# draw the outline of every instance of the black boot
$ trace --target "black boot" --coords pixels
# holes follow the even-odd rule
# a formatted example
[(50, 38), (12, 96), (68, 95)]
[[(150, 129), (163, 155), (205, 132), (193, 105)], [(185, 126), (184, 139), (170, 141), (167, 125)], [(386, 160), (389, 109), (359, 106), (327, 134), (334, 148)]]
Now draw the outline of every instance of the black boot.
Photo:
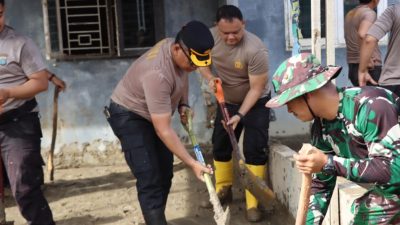
[(160, 209), (155, 209), (148, 211), (144, 213), (143, 214), (146, 225), (167, 225), (167, 223), (164, 212), (164, 208), (158, 208)]

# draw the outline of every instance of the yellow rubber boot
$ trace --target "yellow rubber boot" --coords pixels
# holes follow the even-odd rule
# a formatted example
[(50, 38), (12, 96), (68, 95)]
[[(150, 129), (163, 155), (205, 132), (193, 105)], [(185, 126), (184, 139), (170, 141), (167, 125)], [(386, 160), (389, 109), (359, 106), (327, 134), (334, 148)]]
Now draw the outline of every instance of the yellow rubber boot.
[[(257, 222), (261, 220), (261, 213), (258, 209), (258, 202), (256, 198), (247, 190), (246, 191), (246, 217), (249, 222)], [(249, 169), (255, 176), (260, 177), (263, 181), (265, 178), (266, 170), (266, 166), (264, 165), (254, 165), (246, 164), (246, 165)]]
[(231, 160), (227, 162), (223, 162), (214, 160), (214, 166), (215, 171), (214, 171), (216, 183), (216, 192), (219, 193), (225, 187), (231, 187), (233, 182), (233, 161)]

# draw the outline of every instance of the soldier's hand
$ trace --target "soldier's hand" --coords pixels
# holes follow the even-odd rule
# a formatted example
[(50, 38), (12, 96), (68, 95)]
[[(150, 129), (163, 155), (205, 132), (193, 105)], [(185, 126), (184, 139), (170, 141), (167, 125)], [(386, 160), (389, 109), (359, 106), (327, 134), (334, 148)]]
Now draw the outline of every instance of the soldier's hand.
[(309, 153), (299, 152), (300, 153), (293, 156), (296, 161), (296, 166), (301, 173), (309, 174), (314, 173), (321, 172), (323, 167), (328, 161), (328, 156), (325, 154), (320, 150), (314, 147), (309, 151), (307, 152)]

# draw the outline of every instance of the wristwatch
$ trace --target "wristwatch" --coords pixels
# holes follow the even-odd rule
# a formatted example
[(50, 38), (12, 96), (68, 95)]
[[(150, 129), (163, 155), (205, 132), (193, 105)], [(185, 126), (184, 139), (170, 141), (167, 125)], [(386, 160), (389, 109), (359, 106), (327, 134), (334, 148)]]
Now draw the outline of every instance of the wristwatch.
[(336, 173), (333, 157), (333, 155), (329, 154), (330, 155), (326, 155), (328, 156), (328, 160), (326, 164), (323, 166), (322, 171), (324, 174), (329, 175), (335, 175)]
[(235, 114), (238, 115), (240, 118), (240, 120), (243, 120), (244, 116), (242, 113), (238, 112)]

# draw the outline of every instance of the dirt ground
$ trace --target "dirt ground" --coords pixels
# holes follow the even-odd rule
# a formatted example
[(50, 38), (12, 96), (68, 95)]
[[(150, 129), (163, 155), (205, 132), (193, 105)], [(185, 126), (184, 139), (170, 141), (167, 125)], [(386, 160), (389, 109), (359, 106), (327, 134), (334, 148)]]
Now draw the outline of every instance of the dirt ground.
[[(45, 184), (44, 191), (54, 215), (57, 225), (135, 225), (144, 224), (138, 201), (134, 178), (127, 166), (122, 163), (120, 165), (63, 169), (56, 169), (54, 182)], [(204, 184), (196, 179), (192, 173), (181, 162), (175, 162), (173, 182), (166, 209), (166, 217), (170, 225), (214, 224), (212, 210), (203, 209), (199, 207), (199, 199), (207, 197), (207, 192)], [(244, 225), (249, 224), (244, 218), (245, 204), (243, 191), (238, 184), (234, 184), (234, 202), (230, 205), (231, 213), (231, 225)], [(283, 225), (294, 224), (293, 220), (286, 211), (276, 204), (268, 210), (264, 210), (264, 221), (259, 223), (251, 223), (255, 225)], [(15, 225), (26, 224), (21, 216), (9, 191), (6, 190), (6, 213), (7, 221), (14, 221)]]

